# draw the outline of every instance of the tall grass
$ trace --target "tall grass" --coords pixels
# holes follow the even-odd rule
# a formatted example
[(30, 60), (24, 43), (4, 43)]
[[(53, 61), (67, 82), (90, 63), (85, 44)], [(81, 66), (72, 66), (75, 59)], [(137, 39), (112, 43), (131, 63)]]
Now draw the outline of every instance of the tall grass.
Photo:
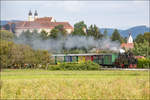
[[(5, 70), (0, 74), (2, 75), (1, 86), (1, 98), (4, 99), (30, 99), (28, 98), (37, 99), (145, 99), (143, 100), (149, 99), (150, 93), (149, 75), (148, 71), (95, 71), (55, 71), (33, 70), (10, 70)], [(15, 76), (13, 78), (9, 77), (11, 76)], [(31, 76), (32, 78), (29, 77)]]

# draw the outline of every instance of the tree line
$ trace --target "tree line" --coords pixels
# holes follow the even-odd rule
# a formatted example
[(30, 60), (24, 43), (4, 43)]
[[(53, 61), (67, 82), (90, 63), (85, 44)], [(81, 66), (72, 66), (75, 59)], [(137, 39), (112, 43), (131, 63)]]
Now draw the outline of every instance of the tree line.
[(134, 43), (134, 49), (133, 47), (132, 51), (134, 54), (135, 55), (140, 56), (144, 56), (150, 58), (150, 32), (145, 32), (144, 34), (140, 34), (135, 38)]
[[(13, 68), (32, 67), (33, 68), (37, 66), (44, 65), (48, 64), (50, 61), (50, 55), (48, 51), (44, 50), (33, 50), (35, 49), (31, 48), (32, 46), (31, 42), (34, 38), (43, 40), (52, 39), (56, 39), (56, 40), (63, 37), (64, 38), (68, 35), (63, 25), (59, 25), (57, 26), (51, 30), (51, 34), (49, 36), (49, 33), (43, 30), (39, 34), (36, 29), (32, 32), (31, 32), (28, 30), (24, 32), (18, 37), (17, 37), (11, 32), (4, 30), (0, 30), (0, 42), (1, 40), (0, 47), (0, 62), (1, 60), (0, 66), (4, 68), (12, 67), (13, 65)], [(102, 34), (100, 30), (96, 25), (90, 25), (88, 28), (87, 26), (83, 21), (77, 22), (79, 23), (74, 24), (74, 31), (69, 35), (78, 36), (91, 36), (95, 39), (109, 38), (113, 41), (118, 41), (121, 43), (122, 43), (126, 42), (126, 38), (123, 38), (120, 34), (116, 28), (111, 36), (108, 36), (108, 33), (106, 29)], [(150, 32), (145, 32), (144, 34), (140, 34), (135, 38), (134, 43), (134, 47), (131, 51), (135, 54), (133, 55), (142, 56), (147, 56), (147, 58), (150, 54)], [(27, 40), (26, 39), (27, 43), (25, 44), (17, 44), (13, 42), (13, 39), (20, 39), (20, 40), (24, 39), (25, 36)], [(84, 48), (83, 49), (82, 47), (83, 51), (74, 49), (69, 52), (74, 52), (78, 53), (82, 52), (83, 53)]]
[(38, 66), (40, 67), (42, 65), (47, 65), (50, 61), (50, 55), (48, 51), (44, 50), (33, 50), (29, 45), (19, 44), (14, 43), (13, 40), (14, 36), (13, 33), (10, 32), (5, 30), (0, 30), (0, 43), (1, 41), (0, 46), (0, 64), (1, 68), (34, 68)]
[[(94, 24), (95, 25), (90, 25), (88, 28), (87, 25), (83, 22), (85, 21), (81, 21), (74, 24), (74, 30), (70, 35), (86, 36), (91, 36), (95, 38), (96, 39), (109, 38), (108, 33), (106, 29), (105, 28), (104, 33), (101, 33), (100, 29)], [(31, 37), (42, 38), (44, 40), (51, 38), (54, 39), (58, 39), (63, 36), (64, 37), (68, 35), (66, 30), (65, 29), (63, 25), (59, 25), (55, 27), (49, 32), (47, 32), (44, 30), (41, 31), (40, 34), (36, 34), (39, 33), (35, 30), (32, 32), (31, 33), (28, 29), (26, 32), (22, 32), (21, 36), (20, 37), (23, 35), (29, 35), (26, 37)], [(116, 41), (116, 40), (120, 42), (121, 43), (125, 42), (126, 40), (126, 38), (123, 38), (120, 34), (117, 29), (115, 29), (111, 37), (110, 37), (112, 41)], [(8, 24), (7, 24), (3, 26), (5, 29), (9, 31), (10, 29), (14, 34), (15, 32), (15, 24), (12, 24), (11, 26)]]
[[(122, 37), (118, 30), (116, 28), (110, 37), (109, 35), (108, 37), (108, 33), (106, 29), (105, 29), (103, 33), (101, 33), (100, 29), (95, 25), (90, 25), (88, 28), (87, 25), (83, 22), (85, 21), (81, 21), (74, 24), (74, 31), (70, 34), (68, 35), (79, 36), (88, 36), (86, 37), (90, 36), (94, 37), (94, 39), (110, 38), (113, 41), (117, 41), (121, 43), (119, 44), (124, 43), (128, 42), (127, 41), (127, 37)], [(30, 41), (32, 40), (31, 37), (38, 38), (43, 40), (50, 39), (56, 39), (56, 40), (60, 38), (68, 36), (67, 32), (63, 26), (64, 25), (59, 25), (57, 26), (51, 30), (51, 31), (49, 36), (49, 33), (43, 30), (42, 30), (40, 34), (37, 34), (37, 33), (36, 29), (34, 32), (30, 32), (29, 30), (25, 32), (22, 33), (20, 37), (20, 38), (25, 36), (25, 38), (26, 36), (30, 45)], [(146, 32), (143, 34), (139, 34), (134, 40), (134, 48), (129, 51), (131, 51), (135, 54), (133, 55), (142, 56), (149, 56), (150, 54), (150, 32)], [(81, 50), (79, 50), (74, 49), (69, 52), (76, 51), (74, 52), (79, 51)], [(82, 48), (82, 52), (84, 49), (85, 48)]]

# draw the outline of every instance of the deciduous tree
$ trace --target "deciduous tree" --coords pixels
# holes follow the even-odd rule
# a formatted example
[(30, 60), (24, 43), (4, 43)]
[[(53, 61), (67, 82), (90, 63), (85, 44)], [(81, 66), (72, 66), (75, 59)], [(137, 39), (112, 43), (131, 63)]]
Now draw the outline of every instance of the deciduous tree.
[(88, 28), (87, 27), (85, 23), (83, 22), (85, 21), (81, 21), (75, 24), (74, 25), (74, 33), (73, 31), (72, 35), (77, 35), (81, 36), (82, 35), (83, 36), (87, 34), (84, 32), (84, 29)]

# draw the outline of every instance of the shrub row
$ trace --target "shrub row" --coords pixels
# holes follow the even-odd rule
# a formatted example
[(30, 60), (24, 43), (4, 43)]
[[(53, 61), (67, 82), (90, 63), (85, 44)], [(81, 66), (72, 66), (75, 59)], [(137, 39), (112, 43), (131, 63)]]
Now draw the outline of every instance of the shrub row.
[(30, 46), (22, 44), (15, 44), (15, 43), (11, 41), (1, 40), (0, 38), (0, 64), (0, 68), (37, 68), (37, 65), (45, 65), (51, 61), (50, 56), (51, 56), (48, 51), (44, 50), (35, 50), (30, 47)]
[(150, 68), (150, 59), (138, 59), (137, 69), (138, 68)]
[(91, 61), (87, 61), (89, 62), (75, 63), (63, 63), (56, 65), (48, 65), (47, 68), (49, 70), (98, 70), (102, 67), (100, 65)]

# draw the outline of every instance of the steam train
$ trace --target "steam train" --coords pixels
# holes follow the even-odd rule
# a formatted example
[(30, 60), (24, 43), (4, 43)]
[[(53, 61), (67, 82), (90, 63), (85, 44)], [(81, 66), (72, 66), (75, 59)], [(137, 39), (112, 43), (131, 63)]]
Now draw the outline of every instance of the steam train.
[(100, 65), (109, 67), (124, 68), (136, 68), (137, 63), (137, 59), (135, 58), (134, 57), (132, 53), (131, 52), (128, 52), (124, 53), (118, 53), (102, 54), (56, 54), (51, 56), (54, 58), (54, 63), (57, 64), (64, 62), (75, 62), (79, 63), (81, 62), (92, 61), (99, 64)]

